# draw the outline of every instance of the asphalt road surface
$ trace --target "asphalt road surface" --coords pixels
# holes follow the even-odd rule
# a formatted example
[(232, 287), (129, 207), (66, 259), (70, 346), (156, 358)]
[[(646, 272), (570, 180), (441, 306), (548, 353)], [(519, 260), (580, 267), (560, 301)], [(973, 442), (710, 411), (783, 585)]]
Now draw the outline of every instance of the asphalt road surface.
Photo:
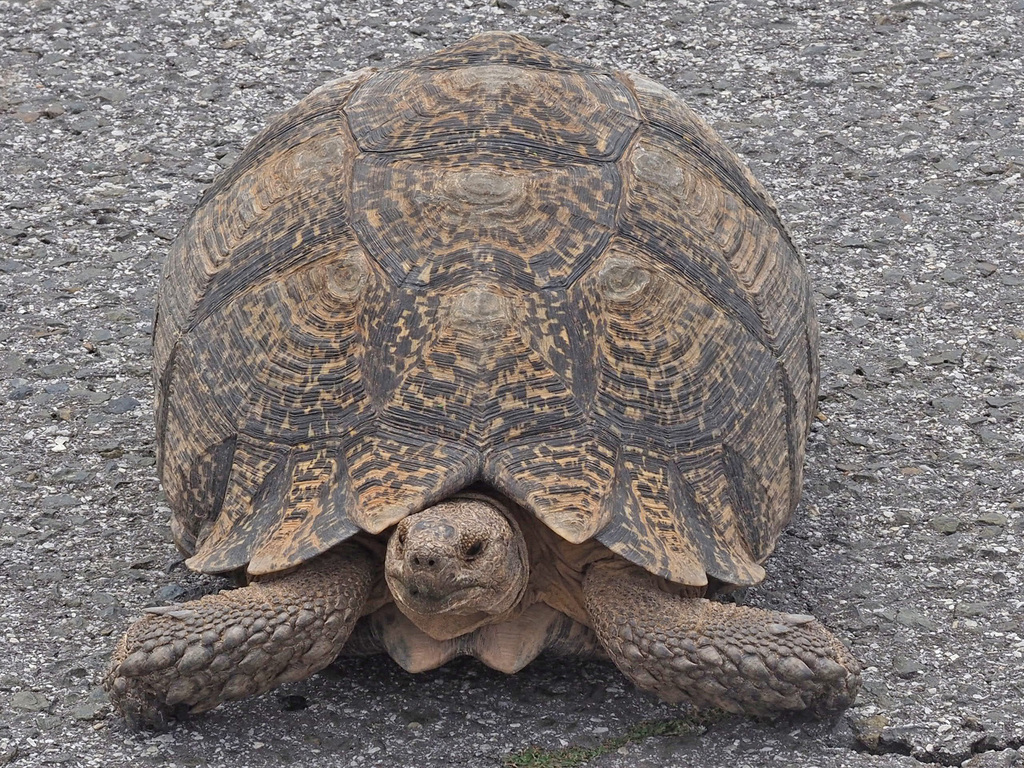
[[(1024, 764), (1024, 651), (1021, 538), (1024, 528), (1024, 292), (1021, 172), (1024, 165), (1024, 3), (921, 0), (867, 3), (846, 0), (497, 2), (192, 1), (0, 2), (0, 766), (601, 766), (912, 766), (922, 763), (992, 768)], [(412, 677), (384, 658), (347, 663), (258, 699), (232, 704), (161, 734), (135, 734), (114, 717), (98, 684), (115, 639), (143, 607), (190, 599), (223, 584), (185, 571), (172, 547), (155, 472), (149, 336), (157, 278), (168, 244), (200, 193), (268, 119), (320, 84), (354, 68), (398, 62), (488, 29), (519, 30), (566, 54), (653, 77), (686, 98), (742, 154), (773, 194), (810, 264), (822, 326), (821, 414), (809, 445), (804, 501), (767, 567), (767, 581), (745, 594), (749, 604), (815, 614), (848, 643), (864, 665), (864, 687), (856, 706), (831, 722), (705, 716), (659, 703), (634, 690), (609, 663), (542, 659), (510, 678), (463, 659), (434, 672)]]

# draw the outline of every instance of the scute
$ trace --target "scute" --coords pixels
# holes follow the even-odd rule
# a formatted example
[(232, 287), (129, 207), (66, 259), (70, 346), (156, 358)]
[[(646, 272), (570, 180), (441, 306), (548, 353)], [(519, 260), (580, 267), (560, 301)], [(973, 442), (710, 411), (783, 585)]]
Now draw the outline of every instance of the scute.
[(610, 74), (547, 51), (520, 36), (490, 33), (392, 70), (360, 72), (317, 90), (268, 127), (206, 196), (173, 246), (158, 300), (155, 346), (160, 472), (174, 516), (173, 533), (191, 568), (212, 572), (247, 567), (251, 574), (273, 573), (300, 564), (362, 530), (376, 533), (474, 483), (484, 483), (530, 511), (570, 543), (595, 539), (627, 559), (680, 584), (753, 584), (798, 499), (804, 444), (817, 390), (816, 333), (806, 272), (770, 198), (708, 126), (665, 88), (635, 75)]
[(640, 125), (639, 110), (631, 90), (617, 79), (552, 54), (518, 36), (492, 35), (489, 39), (498, 44), (489, 48), (484, 38), (466, 47), (455, 47), (443, 55), (383, 73), (361, 85), (345, 107), (349, 123), (360, 148), (367, 152), (404, 152), (422, 156), (451, 158), (465, 152), (486, 151), (494, 156), (541, 160), (583, 159), (608, 161), (618, 158)]
[[(294, 202), (286, 199), (291, 194), (323, 184), (317, 173), (311, 179), (296, 167), (310, 165), (309, 146), (330, 155), (330, 162), (321, 164), (323, 171), (344, 171), (349, 163), (344, 154), (355, 144), (348, 137), (341, 106), (358, 84), (373, 73), (366, 68), (320, 88), (290, 110), (276, 118), (248, 145), (234, 165), (209, 188), (175, 241), (164, 268), (158, 297), (154, 338), (154, 372), (158, 377), (169, 374), (173, 368), (170, 358), (180, 336), (206, 299), (213, 281), (220, 273), (234, 274), (249, 253), (239, 253), (236, 248), (247, 234), (261, 243), (265, 236), (260, 224), (281, 213), (298, 209)], [(254, 257), (266, 272), (259, 252)], [(161, 385), (158, 379), (158, 405)]]
[[(565, 285), (577, 276), (603, 249), (614, 230), (619, 194), (619, 179), (615, 165), (574, 162), (530, 164), (524, 167), (468, 155), (455, 164), (447, 160), (371, 154), (356, 160), (353, 175), (353, 226), (365, 248), (385, 269), (393, 281), (444, 290), (448, 284), (487, 277), (529, 289)], [(554, 200), (574, 200), (572, 207), (553, 205)]]
[[(270, 476), (286, 470), (307, 447), (313, 451), (340, 444), (371, 417), (371, 394), (361, 373), (362, 341), (375, 314), (371, 308), (386, 299), (383, 278), (352, 241), (343, 240), (309, 266), (296, 269), (277, 280), (258, 282), (203, 320), (177, 344), (174, 385), (165, 399), (164, 444), (179, 446), (179, 450), (166, 453), (162, 475), (171, 506), (182, 510), (178, 516), (195, 520), (183, 527), (193, 532), (177, 539), (187, 552), (195, 554), (189, 565), (199, 570), (222, 571), (244, 566), (268, 528), (276, 528), (290, 510), (259, 505), (257, 496), (267, 496)], [(190, 448), (202, 455), (226, 433), (235, 439), (232, 462), (219, 468), (229, 471), (223, 505), (197, 504), (188, 473), (193, 472)], [(331, 515), (309, 513), (310, 520), (352, 534), (356, 529), (334, 521)], [(340, 520), (347, 521), (352, 506), (347, 496), (338, 505)], [(274, 498), (287, 501), (287, 482)], [(199, 519), (194, 509), (212, 508)], [(331, 540), (331, 534), (320, 532), (319, 540)], [(219, 512), (215, 523), (206, 517)], [(339, 469), (342, 480), (348, 471)]]

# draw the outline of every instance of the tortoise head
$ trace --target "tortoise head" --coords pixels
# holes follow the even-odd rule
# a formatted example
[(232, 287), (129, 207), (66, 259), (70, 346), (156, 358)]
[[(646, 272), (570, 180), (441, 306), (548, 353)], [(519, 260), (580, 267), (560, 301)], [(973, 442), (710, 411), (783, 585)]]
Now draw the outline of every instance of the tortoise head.
[(520, 602), (529, 581), (529, 561), (526, 543), (517, 523), (493, 504), (476, 498), (459, 498), (444, 502), (403, 519), (389, 538), (385, 563), (386, 581), (398, 607), (415, 625), (435, 639), (444, 640), (458, 636), (484, 625), (501, 621)]

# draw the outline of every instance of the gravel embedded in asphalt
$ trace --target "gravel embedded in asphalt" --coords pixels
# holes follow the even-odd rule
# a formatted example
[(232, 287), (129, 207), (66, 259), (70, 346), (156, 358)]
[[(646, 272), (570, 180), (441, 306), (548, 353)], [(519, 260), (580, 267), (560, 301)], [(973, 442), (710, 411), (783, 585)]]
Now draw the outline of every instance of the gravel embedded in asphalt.
[[(477, 766), (512, 764), (532, 746), (557, 754), (578, 746), (595, 766), (911, 766), (922, 762), (983, 768), (1024, 764), (1024, 646), (1021, 536), (1024, 531), (1024, 208), (1020, 177), (1024, 161), (1024, 2), (778, 0), (774, 2), (639, 0), (457, 2), (189, 2), (0, 0), (0, 500), (0, 766), (244, 765)], [(385, 658), (349, 662), (260, 698), (226, 706), (164, 734), (133, 734), (113, 715), (98, 684), (116, 637), (144, 606), (192, 599), (224, 583), (187, 572), (173, 548), (155, 472), (149, 335), (159, 268), (170, 242), (200, 193), (266, 121), (321, 83), (357, 67), (389, 65), (487, 29), (521, 30), (564, 54), (653, 77), (679, 93), (741, 153), (775, 197), (810, 265), (822, 327), (821, 413), (809, 446), (804, 502), (767, 567), (769, 578), (744, 596), (751, 604), (820, 616), (863, 660), (865, 685), (856, 707), (829, 723), (718, 717), (666, 736), (645, 725), (692, 715), (637, 693), (608, 663), (542, 659), (511, 678), (462, 659), (434, 672), (411, 677)]]

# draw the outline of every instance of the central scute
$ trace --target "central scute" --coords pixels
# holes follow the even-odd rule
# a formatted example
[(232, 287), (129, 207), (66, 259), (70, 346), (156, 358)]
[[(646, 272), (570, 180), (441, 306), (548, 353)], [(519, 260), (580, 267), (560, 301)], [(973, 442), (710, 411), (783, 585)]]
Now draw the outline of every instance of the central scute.
[(464, 157), (458, 163), (369, 154), (356, 159), (353, 171), (353, 226), (364, 248), (397, 284), (442, 286), (455, 282), (475, 281), (481, 277), (526, 289), (565, 287), (578, 277), (607, 245), (615, 225), (620, 186), (617, 168), (611, 164), (500, 163), (495, 159)]

